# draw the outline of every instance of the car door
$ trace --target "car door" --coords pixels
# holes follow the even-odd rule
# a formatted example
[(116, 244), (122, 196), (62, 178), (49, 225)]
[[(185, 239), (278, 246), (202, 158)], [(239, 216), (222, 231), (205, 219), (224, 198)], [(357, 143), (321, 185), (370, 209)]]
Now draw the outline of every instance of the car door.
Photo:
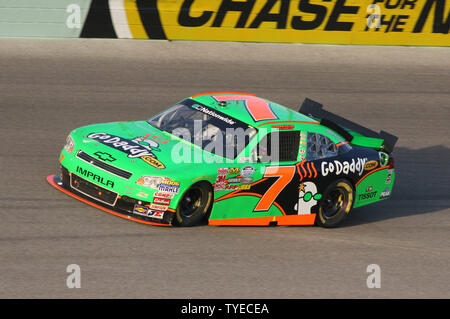
[(298, 190), (298, 171), (297, 164), (305, 155), (306, 142), (301, 145), (301, 132), (298, 130), (281, 130), (270, 132), (260, 139), (259, 143), (253, 150), (252, 156), (254, 164), (255, 170), (261, 173), (260, 180), (252, 185), (251, 191), (259, 196), (260, 199), (252, 210), (255, 212), (264, 212), (269, 211), (275, 205), (283, 215), (287, 215), (296, 214), (295, 207)]

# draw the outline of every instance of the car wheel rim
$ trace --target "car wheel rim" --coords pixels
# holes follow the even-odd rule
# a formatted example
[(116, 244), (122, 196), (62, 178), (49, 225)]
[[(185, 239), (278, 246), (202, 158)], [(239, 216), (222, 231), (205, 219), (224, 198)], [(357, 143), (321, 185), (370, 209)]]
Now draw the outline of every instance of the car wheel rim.
[(203, 200), (202, 191), (198, 188), (192, 188), (184, 195), (181, 201), (181, 214), (186, 217), (192, 216), (196, 211), (199, 207), (201, 207)]
[(332, 218), (338, 214), (347, 206), (348, 200), (348, 196), (346, 192), (343, 188), (337, 188), (333, 190), (323, 199), (322, 206), (323, 217), (328, 219)]

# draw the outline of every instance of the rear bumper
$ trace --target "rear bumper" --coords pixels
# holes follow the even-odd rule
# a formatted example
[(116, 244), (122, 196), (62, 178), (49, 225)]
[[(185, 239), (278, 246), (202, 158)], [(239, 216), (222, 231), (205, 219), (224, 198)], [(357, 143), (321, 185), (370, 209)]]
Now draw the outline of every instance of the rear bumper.
[[(47, 177), (47, 182), (52, 186), (66, 194), (94, 207), (123, 218), (145, 224), (163, 226), (172, 226), (171, 222), (174, 215), (174, 211), (170, 210), (163, 212), (162, 218), (154, 218), (140, 214), (134, 213), (136, 205), (138, 205), (139, 200), (128, 197), (118, 195), (110, 192), (101, 196), (96, 196), (99, 198), (94, 198), (92, 190), (98, 191), (101, 193), (107, 191), (77, 176), (75, 180), (63, 167), (61, 176), (57, 175), (51, 175)], [(78, 190), (71, 185), (76, 181), (85, 183), (85, 187)], [(150, 203), (141, 202), (140, 207), (144, 207)], [(92, 184), (91, 188), (87, 187), (88, 184)], [(151, 215), (150, 211), (145, 215)]]

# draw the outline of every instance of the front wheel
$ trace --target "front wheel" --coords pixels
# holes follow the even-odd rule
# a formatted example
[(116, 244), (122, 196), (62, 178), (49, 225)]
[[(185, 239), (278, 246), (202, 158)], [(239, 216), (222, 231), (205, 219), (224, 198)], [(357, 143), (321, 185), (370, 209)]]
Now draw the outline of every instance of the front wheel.
[(352, 207), (354, 199), (354, 191), (352, 185), (346, 180), (342, 179), (336, 181), (327, 187), (319, 204), (319, 209), (316, 218), (316, 224), (320, 226), (330, 228), (335, 227), (342, 223), (347, 217)]
[(211, 184), (204, 182), (200, 182), (191, 186), (183, 195), (178, 204), (175, 217), (172, 223), (176, 226), (192, 226), (204, 224), (207, 220), (210, 210), (213, 198), (213, 194)]

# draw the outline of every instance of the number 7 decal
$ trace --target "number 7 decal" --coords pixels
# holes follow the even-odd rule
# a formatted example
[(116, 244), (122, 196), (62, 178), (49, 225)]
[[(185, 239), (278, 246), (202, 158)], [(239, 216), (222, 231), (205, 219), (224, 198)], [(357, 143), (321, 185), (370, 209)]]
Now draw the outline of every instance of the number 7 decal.
[(281, 167), (274, 166), (270, 166), (266, 168), (264, 177), (278, 177), (278, 178), (260, 199), (255, 208), (254, 211), (267, 211), (271, 206), (277, 197), (282, 191), (291, 181), (296, 171), (296, 166), (279, 166)]

